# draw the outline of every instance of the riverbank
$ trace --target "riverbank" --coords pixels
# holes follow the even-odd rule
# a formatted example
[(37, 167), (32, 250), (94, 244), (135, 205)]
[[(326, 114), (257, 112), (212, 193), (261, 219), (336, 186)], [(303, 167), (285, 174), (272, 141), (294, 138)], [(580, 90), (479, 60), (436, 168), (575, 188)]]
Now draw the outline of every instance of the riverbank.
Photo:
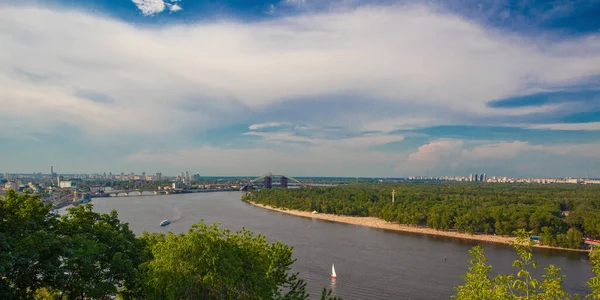
[[(375, 217), (363, 217), (347, 216), (321, 213), (315, 214), (306, 211), (292, 210), (281, 208), (277, 208), (248, 201), (252, 205), (266, 209), (280, 212), (296, 216), (319, 219), (323, 220), (369, 227), (422, 234), (442, 236), (469, 240), (473, 240), (492, 243), (510, 244), (517, 239), (512, 237), (484, 234), (471, 234), (452, 231), (447, 231), (437, 230), (425, 227), (418, 227), (389, 222)], [(536, 244), (534, 247), (568, 251), (585, 252), (589, 252), (589, 250), (563, 248)]]

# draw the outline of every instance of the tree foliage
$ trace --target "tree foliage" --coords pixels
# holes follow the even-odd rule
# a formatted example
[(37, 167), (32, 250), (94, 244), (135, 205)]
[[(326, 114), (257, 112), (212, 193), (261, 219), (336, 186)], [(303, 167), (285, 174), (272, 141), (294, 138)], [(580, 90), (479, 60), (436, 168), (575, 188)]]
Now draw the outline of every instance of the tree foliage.
[(586, 284), (592, 289), (592, 293), (587, 297), (593, 299), (600, 299), (600, 251), (594, 249), (590, 254), (590, 259), (593, 265), (592, 270), (596, 275), (590, 279)]
[(279, 242), (269, 244), (263, 236), (256, 236), (246, 229), (233, 233), (226, 229), (221, 229), (215, 224), (209, 227), (201, 221), (191, 227), (187, 234), (173, 234), (145, 233), (142, 239), (147, 242), (154, 258), (144, 264), (143, 285), (139, 294), (133, 298), (156, 299), (304, 299), (308, 296), (305, 290), (305, 283), (295, 274), (290, 274), (290, 267), (293, 263), (291, 248)]
[[(187, 234), (169, 234), (145, 233), (140, 237), (136, 237), (126, 224), (119, 221), (117, 213), (103, 214), (93, 212), (91, 204), (77, 206), (69, 209), (67, 214), (59, 217), (50, 212), (52, 206), (43, 204), (38, 196), (8, 192), (4, 198), (0, 198), (0, 299), (104, 299), (111, 294), (127, 299), (307, 299), (306, 284), (297, 273), (291, 273), (292, 257), (292, 248), (280, 242), (268, 243), (264, 237), (245, 230), (232, 233), (228, 230), (218, 228), (217, 224), (209, 226), (201, 221), (190, 229)], [(324, 290), (322, 299), (339, 299)]]
[[(485, 264), (487, 260), (482, 247), (476, 246), (470, 252), (472, 257), (470, 269), (464, 277), (465, 284), (456, 287), (456, 293), (452, 298), (457, 300), (486, 299), (531, 299), (546, 300), (579, 299), (579, 295), (570, 295), (562, 287), (565, 276), (560, 274), (560, 269), (552, 265), (546, 268), (541, 280), (534, 278), (530, 271), (539, 267), (531, 252), (532, 243), (528, 237), (530, 233), (522, 229), (515, 232), (517, 239), (513, 246), (520, 257), (511, 264), (516, 268), (516, 274), (498, 275), (491, 280), (488, 274), (492, 267)], [(599, 261), (592, 261), (596, 270), (600, 266)]]
[[(452, 230), (473, 234), (479, 233), (503, 235), (511, 235), (515, 230), (524, 229), (535, 235), (542, 235), (541, 242), (548, 245), (570, 248), (580, 248), (583, 235), (595, 238), (600, 237), (600, 186), (552, 185), (469, 183), (402, 183), (394, 184), (378, 183), (376, 184), (356, 184), (333, 187), (284, 189), (263, 189), (245, 194), (244, 200), (277, 207), (307, 211), (355, 216), (371, 216), (398, 223), (417, 226), (425, 226), (440, 230)], [(395, 202), (392, 204), (392, 190), (395, 190)]]

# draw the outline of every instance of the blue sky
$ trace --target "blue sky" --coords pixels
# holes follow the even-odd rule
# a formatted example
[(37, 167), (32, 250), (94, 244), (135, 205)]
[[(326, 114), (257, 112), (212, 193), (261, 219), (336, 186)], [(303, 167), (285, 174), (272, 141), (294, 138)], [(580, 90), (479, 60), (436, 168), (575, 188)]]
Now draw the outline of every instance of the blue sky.
[(105, 0), (7, 1), (0, 2), (0, 87), (0, 172), (41, 172), (53, 165), (58, 172), (136, 172), (176, 174), (185, 170), (203, 175), (258, 175), (270, 172), (299, 176), (357, 176), (464, 175), (483, 172), (490, 175), (551, 177), (600, 175), (600, 1), (373, 1), (343, 0), (335, 1), (289, 0), (277, 1)]

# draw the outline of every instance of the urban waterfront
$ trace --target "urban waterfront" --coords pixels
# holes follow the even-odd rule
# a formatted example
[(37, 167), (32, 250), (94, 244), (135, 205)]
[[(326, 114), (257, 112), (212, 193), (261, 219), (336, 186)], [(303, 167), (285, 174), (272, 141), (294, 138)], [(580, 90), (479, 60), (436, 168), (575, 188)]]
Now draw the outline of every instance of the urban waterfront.
[[(201, 218), (207, 223), (220, 222), (222, 227), (234, 230), (245, 228), (264, 235), (270, 241), (280, 240), (294, 247), (294, 256), (297, 260), (293, 267), (307, 281), (311, 299), (318, 298), (323, 287), (331, 288), (338, 295), (346, 299), (448, 299), (454, 292), (453, 287), (462, 283), (461, 276), (468, 270), (470, 257), (468, 251), (476, 242), (397, 232), (292, 216), (259, 208), (240, 201), (243, 192), (219, 192), (147, 197), (118, 197), (93, 199), (94, 209), (100, 213), (116, 209), (121, 220), (129, 223), (132, 230), (138, 235), (145, 230), (159, 232), (185, 232)], [(558, 250), (534, 249), (534, 257), (542, 266), (535, 272), (538, 276), (551, 263), (562, 269), (562, 274), (567, 276), (564, 286), (570, 292), (587, 294), (586, 282), (592, 275), (586, 254)], [(511, 262), (517, 257), (513, 249), (506, 245), (492, 244), (483, 244), (492, 269), (492, 274), (512, 272)], [(332, 281), (330, 271), (332, 262), (336, 265), (337, 279)], [(165, 227), (159, 227), (159, 221), (169, 218), (173, 223)]]

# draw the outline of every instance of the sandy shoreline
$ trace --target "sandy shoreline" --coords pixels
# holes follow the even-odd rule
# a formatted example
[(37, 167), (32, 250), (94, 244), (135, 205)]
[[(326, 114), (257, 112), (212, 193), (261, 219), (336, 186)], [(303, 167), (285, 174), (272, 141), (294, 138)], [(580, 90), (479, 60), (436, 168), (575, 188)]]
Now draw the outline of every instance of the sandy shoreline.
[[(411, 226), (388, 222), (378, 218), (372, 217), (358, 217), (318, 213), (320, 214), (312, 214), (311, 212), (295, 210), (281, 209), (256, 203), (249, 201), (252, 205), (266, 209), (302, 217), (319, 219), (343, 223), (398, 231), (415, 233), (450, 237), (455, 238), (495, 243), (509, 244), (517, 239), (516, 238), (496, 235), (479, 234), (471, 235), (471, 234), (448, 231), (437, 230), (429, 228)], [(564, 248), (541, 245), (533, 245), (537, 248), (543, 248), (582, 252), (589, 252), (589, 250)]]

